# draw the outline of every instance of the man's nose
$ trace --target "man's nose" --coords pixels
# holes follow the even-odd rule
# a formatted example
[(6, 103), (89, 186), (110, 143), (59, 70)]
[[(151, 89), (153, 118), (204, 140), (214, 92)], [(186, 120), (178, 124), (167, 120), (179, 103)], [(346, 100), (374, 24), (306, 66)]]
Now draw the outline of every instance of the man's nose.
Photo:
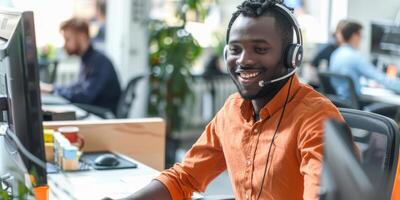
[(240, 56), (236, 61), (237, 66), (238, 65), (245, 66), (254, 65), (255, 63), (254, 56), (250, 53), (246, 51), (243, 51)]

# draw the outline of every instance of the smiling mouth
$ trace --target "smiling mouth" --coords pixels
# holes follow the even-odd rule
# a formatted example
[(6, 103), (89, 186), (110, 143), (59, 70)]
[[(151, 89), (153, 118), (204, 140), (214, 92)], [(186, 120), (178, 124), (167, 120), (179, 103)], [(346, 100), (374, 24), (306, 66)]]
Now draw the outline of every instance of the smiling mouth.
[(251, 71), (253, 72), (245, 71), (240, 71), (242, 72), (237, 72), (238, 80), (243, 86), (249, 86), (257, 82), (258, 78), (261, 74), (261, 72), (257, 72)]
[(239, 77), (243, 79), (251, 79), (256, 77), (261, 73), (259, 72), (240, 72), (242, 73), (238, 73)]

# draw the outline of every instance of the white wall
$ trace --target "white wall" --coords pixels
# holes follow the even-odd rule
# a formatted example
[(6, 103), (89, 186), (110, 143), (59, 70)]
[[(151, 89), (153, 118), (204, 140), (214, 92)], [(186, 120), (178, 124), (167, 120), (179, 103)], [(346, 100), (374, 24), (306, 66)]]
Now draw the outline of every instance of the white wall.
[[(109, 0), (107, 5), (106, 44), (106, 51), (112, 60), (117, 70), (123, 88), (125, 88), (129, 80), (135, 76), (144, 73), (148, 70), (148, 40), (147, 23), (150, 6), (148, 0), (123, 0), (113, 1)], [(143, 117), (147, 114), (148, 87), (145, 80), (138, 85), (137, 95), (131, 111), (131, 117)]]

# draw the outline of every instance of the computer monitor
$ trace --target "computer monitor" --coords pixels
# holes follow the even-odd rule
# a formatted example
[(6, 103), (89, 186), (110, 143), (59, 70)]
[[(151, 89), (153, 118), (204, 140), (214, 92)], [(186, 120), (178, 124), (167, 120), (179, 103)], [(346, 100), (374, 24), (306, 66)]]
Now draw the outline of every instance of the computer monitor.
[(355, 153), (351, 134), (350, 130), (345, 123), (342, 123), (332, 119), (325, 121), (324, 147), (324, 158), (321, 181), (321, 193), (320, 200), (336, 200), (359, 199), (367, 200), (378, 199), (378, 194), (373, 185), (364, 171)]
[(375, 54), (400, 56), (400, 26), (397, 26), (391, 23), (379, 22), (372, 22), (371, 25), (371, 53)]
[[(2, 8), (0, 10), (0, 87), (3, 88), (0, 92), (2, 97), (7, 99), (7, 108), (3, 111), (2, 115), (3, 122), (7, 123), (10, 129), (9, 133), (17, 136), (26, 149), (39, 159), (45, 161), (44, 143), (42, 121), (39, 80), (34, 24), (33, 12), (22, 12), (9, 10)], [(47, 174), (45, 169), (32, 162), (20, 153), (24, 163), (31, 174), (34, 170), (37, 176), (35, 182), (38, 186), (47, 184)]]

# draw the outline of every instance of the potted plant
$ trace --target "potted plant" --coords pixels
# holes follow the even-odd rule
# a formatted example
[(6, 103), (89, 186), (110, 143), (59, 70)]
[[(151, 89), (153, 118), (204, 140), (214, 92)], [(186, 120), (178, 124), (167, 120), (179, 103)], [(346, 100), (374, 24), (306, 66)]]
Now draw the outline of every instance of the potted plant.
[[(152, 74), (150, 78), (150, 98), (148, 112), (150, 116), (164, 116), (167, 126), (167, 166), (173, 164), (176, 145), (173, 135), (180, 130), (184, 121), (182, 110), (183, 106), (188, 99), (193, 96), (191, 85), (193, 79), (191, 75), (190, 70), (195, 60), (200, 56), (202, 49), (197, 42), (189, 32), (185, 30), (185, 27), (188, 15), (199, 19), (204, 17), (206, 13), (206, 9), (200, 0), (182, 0), (176, 13), (177, 19), (177, 24), (172, 25), (168, 24), (164, 21), (158, 21), (156, 20), (150, 21), (149, 28), (150, 35), (149, 42), (150, 49), (149, 64)], [(174, 146), (171, 151), (168, 147)]]

